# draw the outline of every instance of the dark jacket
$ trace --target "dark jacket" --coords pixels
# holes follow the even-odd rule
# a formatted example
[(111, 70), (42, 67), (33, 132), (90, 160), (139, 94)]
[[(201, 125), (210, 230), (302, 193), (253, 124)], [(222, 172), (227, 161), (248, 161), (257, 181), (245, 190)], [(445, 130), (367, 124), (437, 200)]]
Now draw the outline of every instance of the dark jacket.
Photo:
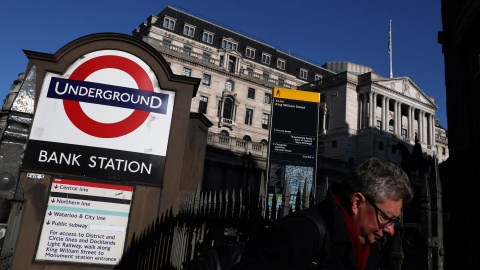
[[(308, 269), (314, 257), (313, 251), (320, 240), (319, 231), (315, 224), (303, 217), (292, 217), (288, 218), (284, 218), (267, 229), (264, 234), (254, 241), (254, 243), (242, 256), (242, 260), (233, 268), (234, 270), (275, 269)], [(327, 269), (357, 269), (357, 263), (354, 248), (351, 241), (346, 223), (339, 208), (335, 203), (330, 192), (326, 199), (321, 203), (314, 207), (319, 207), (321, 211), (319, 211), (324, 219), (328, 228), (330, 243), (327, 247), (330, 255), (327, 264)], [(379, 260), (372, 260), (378, 258), (377, 253), (379, 247), (371, 246), (371, 255), (367, 263), (367, 269), (378, 269), (378, 264)]]

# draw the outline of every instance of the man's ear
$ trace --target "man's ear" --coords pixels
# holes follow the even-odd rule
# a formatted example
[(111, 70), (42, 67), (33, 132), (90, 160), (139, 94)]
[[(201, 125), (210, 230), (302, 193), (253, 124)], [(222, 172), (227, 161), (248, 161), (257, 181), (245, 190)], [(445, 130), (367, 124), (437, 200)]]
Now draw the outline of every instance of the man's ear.
[(350, 205), (353, 215), (356, 215), (361, 207), (363, 207), (363, 202), (364, 204), (365, 199), (362, 193), (358, 192), (355, 192), (350, 199)]

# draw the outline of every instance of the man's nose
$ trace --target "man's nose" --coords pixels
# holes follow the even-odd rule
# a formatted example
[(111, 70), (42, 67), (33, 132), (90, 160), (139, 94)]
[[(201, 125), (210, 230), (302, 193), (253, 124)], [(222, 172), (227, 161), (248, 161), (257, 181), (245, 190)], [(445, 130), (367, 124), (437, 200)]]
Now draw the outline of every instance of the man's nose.
[(391, 225), (383, 228), (382, 231), (385, 234), (389, 234), (387, 235), (393, 236), (394, 234), (394, 224)]

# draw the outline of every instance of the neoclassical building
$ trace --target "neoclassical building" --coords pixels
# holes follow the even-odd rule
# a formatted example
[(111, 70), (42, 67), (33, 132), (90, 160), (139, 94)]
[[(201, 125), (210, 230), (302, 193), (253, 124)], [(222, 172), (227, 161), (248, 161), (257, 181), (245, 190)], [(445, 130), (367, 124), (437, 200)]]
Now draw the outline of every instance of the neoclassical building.
[[(319, 174), (333, 180), (339, 179), (353, 165), (373, 156), (389, 159), (398, 164), (401, 154), (391, 148), (399, 142), (405, 143), (410, 151), (417, 137), (424, 153), (430, 155), (439, 153), (436, 148), (447, 149), (447, 142), (444, 129), (436, 124), (435, 111), (437, 107), (432, 98), (427, 95), (407, 77), (385, 78), (378, 75), (370, 68), (347, 62), (333, 62), (318, 66), (300, 58), (281, 51), (264, 42), (173, 7), (167, 7), (156, 16), (151, 16), (133, 32), (133, 36), (141, 39), (153, 46), (167, 59), (174, 73), (200, 78), (202, 82), (197, 95), (192, 102), (191, 111), (204, 113), (215, 125), (209, 129), (208, 146), (205, 164), (204, 189), (250, 187), (254, 189), (266, 167), (269, 122), (273, 87), (278, 87), (321, 92), (321, 107), (319, 131)], [(442, 138), (442, 145), (437, 145), (436, 138)], [(448, 151), (444, 151), (444, 159), (448, 158)]]
[[(437, 148), (442, 149), (447, 148), (447, 143), (444, 129), (436, 124), (435, 111), (438, 107), (435, 104), (433, 98), (429, 97), (407, 77), (387, 78), (377, 75), (374, 71), (367, 67), (347, 62), (329, 62), (322, 66), (336, 72), (336, 74), (302, 86), (299, 89), (321, 92), (321, 101), (319, 139), (319, 154), (320, 160), (318, 164), (319, 171), (325, 176), (329, 176), (333, 179), (340, 177), (350, 168), (349, 164), (357, 164), (366, 159), (373, 156), (390, 160), (398, 164), (401, 160), (401, 153), (397, 144), (403, 144), (410, 152), (417, 139), (425, 155), (439, 155), (444, 161), (448, 156), (447, 152), (438, 152)], [(334, 169), (339, 167), (338, 161), (342, 161), (345, 165), (343, 170)], [(443, 144), (438, 145), (435, 138), (439, 138)]]

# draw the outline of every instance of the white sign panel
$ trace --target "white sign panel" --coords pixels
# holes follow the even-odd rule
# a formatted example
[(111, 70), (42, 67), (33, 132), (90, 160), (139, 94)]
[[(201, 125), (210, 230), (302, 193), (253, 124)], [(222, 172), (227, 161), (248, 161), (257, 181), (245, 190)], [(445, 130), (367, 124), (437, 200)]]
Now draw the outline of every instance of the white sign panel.
[(55, 178), (52, 184), (46, 213), (37, 248), (35, 259), (45, 261), (117, 265), (123, 253), (133, 191), (133, 187), (100, 183)]
[(175, 98), (175, 92), (160, 89), (158, 81), (152, 69), (143, 61), (130, 53), (114, 50), (103, 50), (89, 53), (80, 58), (69, 67), (64, 74), (46, 73), (33, 123), (24, 163), (25, 169), (75, 174), (92, 177), (131, 181), (139, 181), (159, 184), (163, 175), (164, 160), (166, 155)]

